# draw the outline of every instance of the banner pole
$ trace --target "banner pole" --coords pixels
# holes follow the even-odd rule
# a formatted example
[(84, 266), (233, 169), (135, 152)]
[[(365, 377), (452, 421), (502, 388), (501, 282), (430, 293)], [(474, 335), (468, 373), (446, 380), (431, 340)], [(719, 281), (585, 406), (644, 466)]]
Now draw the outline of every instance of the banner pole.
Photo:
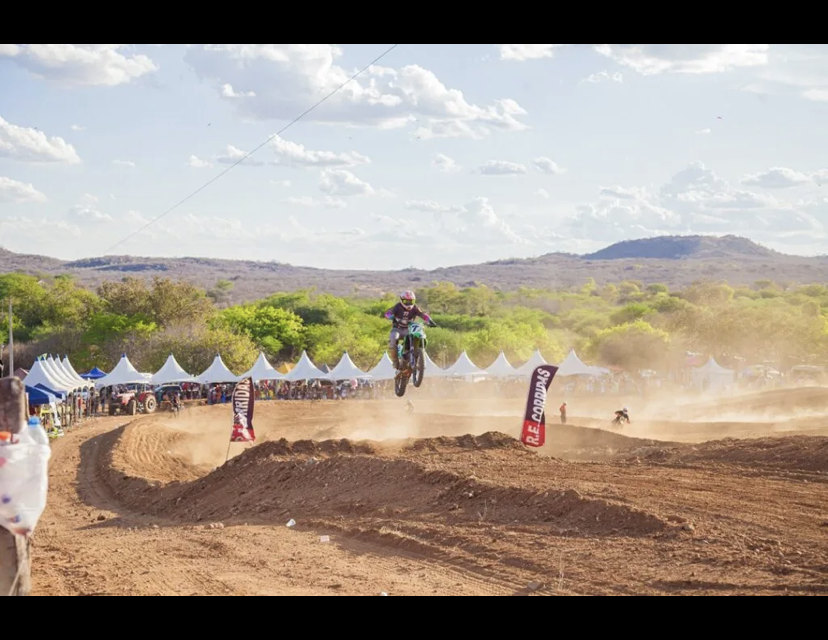
[(229, 460), (230, 451), (232, 444), (232, 440), (228, 445), (227, 453), (226, 458), (225, 465)]

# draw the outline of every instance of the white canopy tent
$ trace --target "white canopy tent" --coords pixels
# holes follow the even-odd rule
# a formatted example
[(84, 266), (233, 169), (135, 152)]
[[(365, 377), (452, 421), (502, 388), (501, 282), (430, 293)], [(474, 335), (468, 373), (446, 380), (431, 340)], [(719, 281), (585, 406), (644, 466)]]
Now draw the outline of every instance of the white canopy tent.
[(52, 363), (55, 369), (59, 371), (65, 378), (74, 384), (78, 385), (83, 389), (87, 389), (92, 386), (90, 382), (83, 379), (69, 371), (60, 359), (59, 357), (53, 359)]
[(501, 351), (501, 353), (491, 366), (486, 369), (486, 370), (491, 376), (499, 378), (506, 378), (518, 376), (518, 371), (511, 365), (506, 356), (504, 351)]
[(217, 355), (210, 367), (199, 376), (197, 378), (197, 382), (204, 385), (219, 384), (228, 384), (240, 382), (241, 377), (234, 374), (226, 367), (220, 355)]
[(526, 363), (517, 369), (517, 375), (521, 377), (531, 377), (537, 367), (549, 364), (543, 357), (539, 349), (537, 350)]
[(573, 348), (569, 355), (559, 367), (557, 377), (566, 377), (583, 376), (598, 377), (611, 374), (608, 369), (586, 365), (577, 355)]
[(82, 383), (76, 380), (72, 380), (56, 363), (53, 357), (49, 356), (42, 361), (43, 366), (52, 378), (63, 383), (69, 388), (76, 389), (81, 389), (88, 386), (86, 382)]
[(362, 371), (355, 365), (347, 352), (345, 352), (342, 358), (335, 368), (328, 374), (328, 378), (332, 381), (337, 381), (369, 378), (370, 375)]
[(425, 356), (425, 375), (428, 377), (435, 377), (439, 378), (443, 377), (447, 377), (447, 370), (443, 369), (435, 364), (426, 351)]
[(710, 360), (703, 366), (693, 370), (692, 375), (694, 385), (704, 391), (712, 391), (725, 389), (733, 385), (735, 381), (735, 371), (727, 369), (718, 364), (714, 358), (710, 358)]
[(162, 368), (150, 378), (151, 385), (158, 387), (171, 384), (190, 383), (198, 383), (195, 377), (185, 371), (179, 364), (172, 353)]
[(64, 356), (64, 358), (62, 361), (62, 365), (65, 371), (70, 374), (72, 378), (80, 381), (87, 387), (91, 387), (93, 383), (81, 377), (74, 368), (68, 358), (68, 356)]
[(284, 379), (285, 376), (276, 370), (270, 363), (263, 352), (261, 352), (257, 361), (251, 369), (240, 377), (241, 379), (250, 378), (256, 383), (263, 381), (275, 381)]
[(297, 364), (283, 379), (288, 382), (296, 382), (314, 380), (330, 380), (329, 375), (318, 369), (314, 363), (310, 359), (304, 350), (301, 357)]
[(123, 354), (121, 359), (116, 367), (105, 377), (95, 381), (95, 385), (98, 389), (112, 386), (134, 384), (144, 384), (148, 383), (146, 375), (137, 371), (128, 358), (126, 354)]
[(44, 366), (44, 361), (39, 359), (34, 364), (27, 375), (24, 380), (26, 386), (33, 387), (40, 385), (56, 392), (64, 394), (68, 394), (73, 392), (77, 389), (77, 385), (71, 385), (54, 378)]
[(447, 377), (479, 378), (488, 376), (488, 373), (480, 368), (472, 362), (465, 350), (464, 350), (458, 359), (444, 374)]
[(396, 377), (396, 371), (388, 353), (386, 352), (380, 362), (368, 373), (374, 380), (383, 381), (394, 380)]

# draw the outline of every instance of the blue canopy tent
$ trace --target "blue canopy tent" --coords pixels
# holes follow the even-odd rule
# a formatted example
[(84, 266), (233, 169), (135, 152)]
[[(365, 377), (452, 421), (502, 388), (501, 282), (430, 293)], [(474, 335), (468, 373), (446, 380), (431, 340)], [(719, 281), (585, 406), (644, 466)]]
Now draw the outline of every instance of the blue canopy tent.
[[(58, 402), (65, 401), (67, 397), (67, 393), (60, 391), (54, 390), (42, 384), (37, 384), (34, 388), (42, 392), (44, 392), (56, 398)], [(28, 389), (32, 387), (27, 387)]]
[(96, 367), (89, 372), (80, 374), (81, 377), (88, 380), (98, 380), (103, 378), (109, 375)]
[(56, 404), (60, 401), (56, 396), (49, 392), (37, 387), (30, 387), (26, 386), (26, 392), (28, 395), (28, 402), (30, 406), (39, 406), (52, 404)]

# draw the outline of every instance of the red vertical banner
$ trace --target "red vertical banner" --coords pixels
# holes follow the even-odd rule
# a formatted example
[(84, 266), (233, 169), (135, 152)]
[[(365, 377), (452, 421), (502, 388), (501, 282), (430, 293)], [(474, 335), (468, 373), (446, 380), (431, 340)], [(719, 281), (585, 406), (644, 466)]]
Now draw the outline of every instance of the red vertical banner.
[(523, 425), (521, 440), (524, 445), (537, 448), (544, 447), (546, 440), (546, 406), (549, 387), (558, 371), (558, 367), (545, 365), (535, 369), (532, 376)]
[(254, 442), (256, 438), (253, 426), (253, 420), (255, 397), (253, 379), (247, 378), (237, 384), (232, 395), (233, 421), (233, 429), (231, 437), (231, 442)]

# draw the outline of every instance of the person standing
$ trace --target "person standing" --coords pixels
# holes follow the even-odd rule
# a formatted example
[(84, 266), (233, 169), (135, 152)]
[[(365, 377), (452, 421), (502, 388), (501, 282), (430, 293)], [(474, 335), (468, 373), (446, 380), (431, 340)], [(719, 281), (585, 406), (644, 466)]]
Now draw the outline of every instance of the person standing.
[(560, 413), (561, 420), (561, 424), (566, 425), (567, 423), (567, 407), (568, 407), (567, 403), (563, 403), (559, 409)]

